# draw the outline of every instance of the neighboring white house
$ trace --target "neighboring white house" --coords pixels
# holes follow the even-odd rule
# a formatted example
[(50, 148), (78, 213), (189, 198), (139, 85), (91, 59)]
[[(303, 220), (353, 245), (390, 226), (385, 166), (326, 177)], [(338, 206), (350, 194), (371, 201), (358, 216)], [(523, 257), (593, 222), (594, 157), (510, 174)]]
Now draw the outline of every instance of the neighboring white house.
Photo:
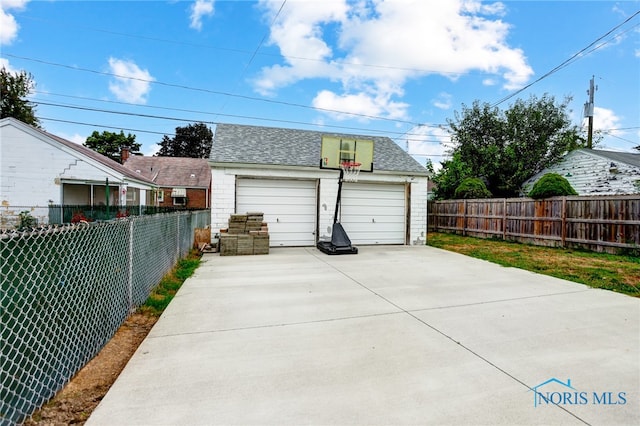
[(337, 196), (339, 171), (320, 168), (321, 156), (321, 141), (324, 136), (331, 137), (372, 140), (374, 144), (373, 173), (360, 172), (358, 183), (345, 182), (343, 186), (340, 220), (354, 245), (379, 244), (422, 244), (426, 241), (427, 213), (427, 170), (389, 138), (372, 136), (345, 135), (327, 132), (226, 124), (217, 124), (210, 159), (212, 167), (212, 233), (226, 227), (232, 213), (263, 212), (269, 228), (271, 246), (314, 246), (319, 239), (330, 238)]
[(533, 186), (544, 174), (553, 172), (565, 177), (579, 195), (609, 195), (640, 194), (640, 153), (629, 153), (590, 149), (578, 149), (567, 154), (561, 161), (537, 174), (523, 183), (522, 187), (525, 194), (529, 192)]
[(106, 183), (108, 178), (109, 186), (109, 206), (141, 205), (152, 204), (150, 197), (156, 185), (151, 181), (128, 169), (116, 162), (83, 146), (53, 135), (12, 118), (0, 119), (0, 227), (10, 227), (15, 225), (18, 214), (27, 209), (40, 225), (48, 224), (49, 205), (99, 205), (106, 204)]

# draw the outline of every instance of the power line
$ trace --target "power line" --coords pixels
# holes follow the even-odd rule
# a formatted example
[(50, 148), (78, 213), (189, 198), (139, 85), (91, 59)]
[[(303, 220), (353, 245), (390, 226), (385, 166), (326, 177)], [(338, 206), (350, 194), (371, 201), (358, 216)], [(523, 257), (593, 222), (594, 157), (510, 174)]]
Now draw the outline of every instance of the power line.
[[(263, 45), (268, 36), (268, 32), (263, 35), (263, 36), (258, 45), (254, 50), (249, 60), (243, 69), (240, 75), (236, 81), (235, 87), (237, 88), (241, 79), (242, 79), (252, 63), (255, 57), (258, 53), (260, 49)], [(283, 0), (283, 1), (278, 11), (272, 21), (270, 27), (274, 24), (280, 15), (287, 1), (288, 0)], [(227, 103), (225, 102), (220, 109), (222, 112), (225, 108)]]
[(38, 117), (39, 120), (48, 121), (58, 122), (71, 124), (101, 128), (108, 128), (120, 130), (123, 130), (140, 133), (145, 133), (163, 135), (175, 136), (175, 134), (163, 132), (159, 132), (146, 130), (135, 129), (117, 126), (106, 125), (100, 124), (79, 122), (77, 121), (67, 120), (45, 117)]
[[(313, 123), (292, 120), (288, 120), (233, 114), (229, 114), (196, 110), (147, 105), (134, 104), (125, 102), (115, 101), (86, 97), (60, 94), (49, 92), (32, 91), (34, 93), (45, 94), (50, 96), (54, 96), (105, 103), (130, 106), (138, 108), (145, 108), (208, 115), (247, 119), (262, 121), (284, 123), (309, 126), (318, 127), (327, 127), (361, 132), (393, 135), (410, 136), (421, 136), (421, 134), (405, 132), (348, 126), (330, 125), (326, 124), (320, 125)], [(31, 103), (57, 107), (80, 108), (91, 108), (81, 106), (40, 101), (38, 99), (30, 98)], [(110, 112), (110, 110), (95, 108), (93, 109), (98, 112)], [(433, 125), (421, 125), (425, 127), (440, 127), (441, 125), (435, 124)], [(186, 119), (183, 121), (200, 121), (196, 119)], [(161, 116), (154, 116), (151, 118), (165, 118)], [(135, 113), (123, 113), (121, 114), (126, 114), (135, 115)]]
[(397, 123), (409, 124), (415, 126), (421, 126), (422, 124), (406, 120), (394, 119), (383, 117), (336, 110), (305, 105), (295, 103), (235, 94), (228, 92), (220, 91), (164, 82), (136, 77), (127, 76), (85, 68), (67, 65), (43, 60), (16, 55), (8, 53), (4, 53), (5, 56), (32, 62), (74, 70), (112, 77), (143, 82), (168, 87), (219, 95), (244, 99), (249, 100), (300, 108), (308, 109), (325, 112), (352, 116)]
[[(110, 110), (85, 106), (60, 104), (45, 102), (38, 102), (39, 105), (43, 105), (64, 108), (120, 115), (143, 118), (158, 119), (170, 121), (189, 122), (199, 122), (205, 124), (216, 125), (221, 123), (217, 121), (211, 121), (188, 118), (181, 118), (138, 113)], [(402, 138), (403, 141), (421, 142), (430, 143), (444, 143), (448, 141), (444, 140)], [(400, 132), (390, 132), (379, 130), (349, 128), (349, 129), (363, 131), (373, 132), (381, 134), (387, 133), (391, 134)], [(347, 126), (338, 126), (324, 125), (319, 127), (344, 128)], [(147, 133), (155, 133), (162, 134), (164, 133), (150, 131), (138, 130)], [(96, 125), (100, 127), (115, 127), (111, 126)], [(72, 122), (78, 124), (84, 124), (79, 122)], [(54, 119), (50, 118), (48, 120), (55, 121)], [(297, 123), (300, 124), (310, 124), (308, 123)], [(270, 119), (262, 119), (266, 121)], [(115, 128), (120, 128), (116, 126)]]
[[(615, 31), (628, 22), (640, 13), (640, 10), (639, 10), (622, 22), (613, 28), (581, 50), (563, 62), (534, 81), (513, 93), (504, 97), (490, 106), (493, 108), (521, 93), (535, 84), (564, 68), (578, 58), (589, 49), (593, 47), (597, 43)], [(590, 51), (596, 50), (602, 46), (601, 44)]]

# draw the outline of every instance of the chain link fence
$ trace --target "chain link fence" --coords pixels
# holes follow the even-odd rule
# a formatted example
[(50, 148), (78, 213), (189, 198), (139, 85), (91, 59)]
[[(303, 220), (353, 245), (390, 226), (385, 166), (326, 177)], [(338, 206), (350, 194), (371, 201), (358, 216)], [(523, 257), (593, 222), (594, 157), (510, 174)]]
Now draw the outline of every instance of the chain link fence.
[(5, 231), (0, 234), (1, 271), (0, 320), (0, 425), (20, 424), (67, 383), (109, 340), (133, 310), (145, 302), (151, 291), (159, 282), (193, 246), (195, 228), (205, 228), (210, 222), (210, 211), (199, 211), (141, 216), (100, 223), (54, 226), (24, 231)]

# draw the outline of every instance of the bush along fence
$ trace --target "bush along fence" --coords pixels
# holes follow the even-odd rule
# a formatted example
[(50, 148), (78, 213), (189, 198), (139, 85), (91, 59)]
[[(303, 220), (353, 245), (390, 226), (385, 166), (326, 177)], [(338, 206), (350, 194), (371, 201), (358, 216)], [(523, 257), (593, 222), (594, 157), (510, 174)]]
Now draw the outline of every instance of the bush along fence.
[(53, 226), (22, 231), (5, 231), (0, 234), (0, 251), (2, 259), (0, 305), (0, 425), (20, 424), (59, 390), (105, 345), (133, 310), (144, 303), (151, 291), (160, 281), (193, 246), (195, 229), (206, 227), (210, 222), (210, 211), (197, 211), (132, 217), (106, 222)]
[(577, 247), (597, 251), (615, 253), (623, 252), (636, 253), (640, 252), (640, 195), (628, 196), (600, 196), (592, 197), (578, 196), (556, 197), (540, 200), (526, 198), (498, 199), (448, 200), (433, 202), (429, 207), (429, 227), (437, 231), (454, 232), (459, 234), (485, 238), (495, 238), (539, 245), (565, 247)]

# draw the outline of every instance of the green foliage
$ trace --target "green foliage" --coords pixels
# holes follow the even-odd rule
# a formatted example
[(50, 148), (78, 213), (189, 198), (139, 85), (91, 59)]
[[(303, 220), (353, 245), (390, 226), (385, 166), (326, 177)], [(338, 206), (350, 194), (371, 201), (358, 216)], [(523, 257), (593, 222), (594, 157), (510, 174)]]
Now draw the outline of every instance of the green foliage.
[(455, 198), (455, 190), (465, 178), (472, 176), (471, 168), (465, 162), (461, 160), (461, 156), (459, 152), (454, 152), (451, 159), (442, 162), (442, 169), (431, 178), (435, 185), (434, 194), (434, 199), (448, 199)]
[(37, 219), (31, 215), (29, 211), (26, 210), (19, 213), (19, 220), (18, 229), (31, 228), (37, 226)]
[(159, 144), (161, 147), (156, 156), (179, 157), (204, 158), (209, 157), (213, 139), (213, 131), (203, 123), (197, 123), (195, 124), (190, 124), (185, 127), (176, 127), (176, 135), (172, 139), (165, 135)]
[(504, 112), (495, 107), (475, 101), (471, 107), (463, 105), (462, 112), (455, 112), (455, 120), (449, 120), (450, 133), (455, 146), (451, 152), (452, 158), (442, 163), (442, 168), (432, 180), (439, 186), (435, 196), (440, 199), (453, 197), (459, 184), (467, 177), (480, 177), (487, 182), (487, 187), (493, 195), (503, 197), (518, 196), (522, 182), (554, 163), (560, 160), (565, 153), (586, 145), (586, 140), (577, 127), (571, 123), (567, 109), (569, 98), (559, 105), (552, 96), (546, 95), (540, 98), (533, 96), (528, 100), (518, 100)]
[(122, 148), (128, 148), (132, 154), (139, 154), (141, 144), (135, 142), (135, 135), (129, 134), (125, 135), (123, 131), (119, 133), (104, 131), (101, 133), (94, 131), (86, 140), (83, 145), (115, 161), (120, 162)]
[(425, 165), (425, 167), (429, 173), (433, 175), (435, 173), (433, 163), (431, 159), (429, 158), (427, 158)]
[(456, 189), (454, 195), (456, 199), (468, 199), (491, 198), (492, 196), (491, 192), (487, 188), (483, 181), (478, 178), (465, 178), (462, 182)]
[(0, 89), (1, 97), (0, 106), (0, 118), (12, 117), (25, 123), (38, 128), (41, 128), (39, 120), (35, 115), (35, 106), (29, 101), (25, 99), (35, 87), (32, 75), (24, 71), (13, 73), (9, 72), (4, 66), (0, 70)]
[(533, 189), (529, 192), (528, 196), (535, 199), (539, 199), (556, 196), (577, 195), (577, 193), (566, 179), (562, 176), (556, 173), (547, 173), (533, 185)]
[(196, 250), (192, 250), (186, 258), (179, 260), (176, 266), (171, 272), (164, 276), (159, 284), (155, 287), (143, 306), (141, 307), (141, 311), (149, 313), (153, 315), (160, 315), (173, 299), (175, 295), (182, 285), (185, 280), (191, 276), (200, 264), (200, 253)]

